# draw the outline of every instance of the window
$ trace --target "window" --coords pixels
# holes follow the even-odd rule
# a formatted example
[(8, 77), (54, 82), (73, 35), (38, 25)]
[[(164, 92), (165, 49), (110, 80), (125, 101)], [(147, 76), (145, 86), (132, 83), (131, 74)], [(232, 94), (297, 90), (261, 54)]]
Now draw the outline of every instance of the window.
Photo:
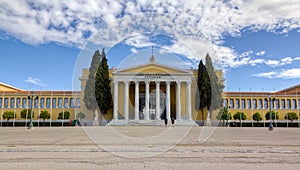
[(269, 100), (264, 100), (264, 109), (268, 109), (268, 104)]
[(34, 101), (34, 108), (38, 108), (38, 99), (37, 97)]
[(5, 98), (4, 101), (4, 108), (8, 108), (8, 98)]
[(298, 99), (298, 109), (300, 109), (300, 99)]
[(228, 101), (229, 100), (225, 99), (223, 101), (223, 106), (226, 108), (228, 108)]
[(257, 107), (257, 100), (255, 98), (253, 101), (253, 108), (256, 109)]
[(262, 109), (262, 99), (258, 99), (258, 108), (261, 109)]
[(20, 102), (21, 102), (20, 98), (17, 98), (16, 103), (16, 108), (20, 108)]
[(246, 107), (245, 99), (242, 99), (241, 102), (241, 108), (243, 109), (247, 108)]
[(64, 108), (68, 108), (68, 98), (64, 98)]
[(10, 98), (10, 108), (14, 108), (15, 106), (14, 107), (15, 101), (14, 103), (15, 99), (14, 98)]
[(44, 98), (40, 98), (40, 108), (44, 108)]
[(292, 109), (296, 109), (297, 107), (297, 103), (296, 99), (293, 99), (292, 102)]
[(232, 99), (230, 99), (230, 108), (234, 108), (234, 100)]
[(0, 108), (2, 108), (2, 98), (0, 98)]
[[(74, 98), (70, 98), (70, 107), (73, 108), (74, 108)], [(155, 106), (155, 101), (154, 104)]]
[(279, 99), (276, 99), (275, 102), (276, 109), (280, 109), (280, 104)]
[(291, 100), (289, 99), (287, 99), (287, 107), (286, 105), (287, 109), (291, 109)]
[(283, 98), (281, 101), (281, 109), (285, 109), (286, 108), (285, 104), (285, 100)]
[(236, 99), (236, 108), (240, 108), (240, 106), (239, 99)]
[(56, 98), (52, 98), (52, 108), (56, 108)]
[(50, 108), (50, 98), (46, 98), (46, 108)]
[(251, 99), (247, 99), (247, 108), (250, 109), (251, 109), (252, 105), (251, 107)]
[(32, 106), (32, 99), (28, 99), (28, 107), (31, 108)]
[(274, 108), (274, 100), (271, 100), (271, 106), (270, 106), (273, 110)]
[(22, 108), (26, 108), (27, 106), (27, 98), (22, 98)]
[(79, 108), (80, 108), (80, 98), (76, 98), (76, 107)]
[(58, 98), (58, 108), (62, 108), (62, 98)]

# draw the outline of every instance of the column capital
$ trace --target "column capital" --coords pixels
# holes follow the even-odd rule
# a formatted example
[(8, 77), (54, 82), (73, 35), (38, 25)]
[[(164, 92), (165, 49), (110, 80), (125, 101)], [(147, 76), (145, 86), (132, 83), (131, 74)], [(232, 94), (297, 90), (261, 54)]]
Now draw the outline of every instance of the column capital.
[(124, 81), (123, 80), (124, 84), (129, 84), (130, 81)]
[(146, 84), (150, 84), (150, 81), (149, 80), (145, 80), (144, 83)]
[(181, 84), (182, 82), (183, 81), (177, 80), (176, 79), (176, 84)]
[(120, 82), (118, 80), (114, 80), (113, 83), (118, 84)]
[(134, 81), (135, 84), (139, 84), (141, 82), (137, 80)]
[(166, 84), (170, 84), (172, 82), (170, 81), (165, 81)]
[(157, 80), (155, 82), (156, 84), (160, 84), (161, 81)]

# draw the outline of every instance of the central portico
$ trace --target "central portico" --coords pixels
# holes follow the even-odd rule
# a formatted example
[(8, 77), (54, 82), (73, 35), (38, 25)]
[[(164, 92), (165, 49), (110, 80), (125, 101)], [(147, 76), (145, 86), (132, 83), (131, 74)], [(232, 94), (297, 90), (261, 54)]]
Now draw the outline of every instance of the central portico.
[(146, 123), (152, 122), (152, 124), (163, 124), (161, 120), (166, 118), (170, 124), (171, 118), (176, 120), (176, 124), (193, 124), (192, 118), (191, 87), (193, 71), (188, 69), (183, 69), (161, 64), (155, 62), (154, 56), (151, 56), (148, 63), (123, 69), (112, 69), (113, 85), (113, 99), (114, 103), (113, 110), (113, 118), (109, 125), (120, 125), (133, 123)]

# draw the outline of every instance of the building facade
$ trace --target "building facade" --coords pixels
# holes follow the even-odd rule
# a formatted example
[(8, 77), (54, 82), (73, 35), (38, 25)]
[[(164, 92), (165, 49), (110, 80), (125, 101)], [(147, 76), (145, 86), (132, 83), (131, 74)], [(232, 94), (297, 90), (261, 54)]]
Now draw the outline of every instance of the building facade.
[(21, 111), (25, 109), (26, 110), (33, 108), (34, 114), (32, 119), (34, 123), (38, 123), (44, 120), (39, 118), (41, 111), (46, 111), (50, 114), (50, 118), (45, 121), (52, 123), (58, 121), (58, 114), (61, 112), (70, 112), (70, 117), (67, 121), (70, 119), (75, 119), (76, 110), (80, 109), (80, 92), (66, 91), (34, 91), (35, 96), (39, 97), (33, 100), (27, 97), (31, 96), (31, 91), (23, 90), (0, 82), (0, 101), (1, 125), (7, 120), (3, 118), (3, 114), (7, 111), (11, 111), (14, 112), (15, 117), (9, 120), (11, 122), (29, 122), (29, 119), (25, 118), (21, 118)]
[[(151, 56), (148, 62), (144, 64), (121, 69), (113, 68), (109, 70), (109, 75), (111, 82), (111, 91), (113, 98), (113, 107), (103, 116), (103, 120), (112, 125), (117, 125), (152, 122), (152, 124), (165, 124), (161, 121), (164, 119), (170, 120), (175, 118), (177, 124), (188, 125), (193, 124), (194, 121), (207, 120), (207, 115), (205, 110), (204, 116), (196, 109), (197, 87), (197, 70), (191, 69), (184, 69), (166, 65), (155, 62), (154, 56)], [(48, 111), (51, 116), (46, 122), (59, 122), (58, 115), (61, 112), (70, 112), (70, 116), (69, 120), (76, 119), (76, 115), (80, 112), (85, 114), (85, 120), (93, 120), (95, 117), (93, 112), (86, 109), (83, 99), (86, 82), (89, 74), (88, 69), (83, 69), (80, 79), (81, 83), (81, 91), (35, 91), (35, 96), (40, 97), (32, 101), (27, 97), (31, 95), (31, 91), (23, 90), (0, 82), (0, 102), (1, 124), (6, 121), (2, 115), (7, 111), (13, 111), (15, 116), (10, 122), (27, 122), (28, 119), (21, 118), (21, 110), (33, 108), (34, 112), (33, 122), (38, 123), (43, 120), (39, 118), (41, 111)], [(247, 118), (244, 122), (253, 122), (253, 114), (258, 112), (262, 117), (262, 121), (266, 122), (268, 120), (265, 115), (270, 110), (278, 112), (279, 116), (275, 121), (282, 122), (288, 122), (285, 116), (288, 112), (295, 112), (298, 116), (298, 123), (300, 115), (300, 98), (298, 98), (300, 90), (300, 85), (292, 87), (275, 92), (223, 92), (224, 105), (232, 115), (238, 112), (242, 112), (246, 114)], [(216, 71), (220, 83), (224, 82), (222, 70)], [(215, 111), (211, 116), (212, 121), (218, 121), (217, 118), (218, 111)], [(271, 103), (268, 99), (269, 97), (273, 99)]]
[[(285, 118), (286, 114), (290, 112), (295, 112), (298, 117), (297, 121), (299, 122), (300, 112), (300, 98), (298, 98), (300, 91), (300, 85), (295, 86), (278, 91), (274, 92), (224, 92), (223, 95), (224, 103), (224, 107), (228, 108), (232, 115), (237, 112), (241, 112), (245, 113), (247, 117), (247, 121), (253, 121), (252, 118), (253, 114), (257, 112), (262, 116), (262, 122), (270, 119), (265, 117), (266, 113), (271, 110), (278, 113), (278, 120), (274, 120), (279, 122), (290, 121)], [(269, 97), (272, 99), (270, 103)]]
[[(195, 120), (199, 120), (206, 119), (206, 113), (203, 119), (196, 108), (197, 88), (197, 70), (192, 69), (184, 69), (162, 64), (156, 62), (154, 56), (150, 56), (149, 61), (144, 64), (121, 69), (113, 68), (109, 71), (109, 75), (111, 82), (111, 90), (113, 98), (113, 107), (104, 117), (104, 119), (115, 125), (126, 124), (151, 122), (153, 124), (164, 124), (161, 120), (167, 119), (170, 123), (172, 119), (176, 119), (176, 124), (187, 125), (193, 124)], [(86, 83), (88, 76), (88, 70), (83, 68), (81, 80), (81, 91), (84, 92)], [(88, 111), (82, 101), (81, 105), (82, 112), (87, 113)], [(221, 71), (218, 72), (220, 83), (223, 83), (223, 76)], [(93, 113), (88, 114), (93, 116)], [(82, 99), (84, 94), (82, 93)]]

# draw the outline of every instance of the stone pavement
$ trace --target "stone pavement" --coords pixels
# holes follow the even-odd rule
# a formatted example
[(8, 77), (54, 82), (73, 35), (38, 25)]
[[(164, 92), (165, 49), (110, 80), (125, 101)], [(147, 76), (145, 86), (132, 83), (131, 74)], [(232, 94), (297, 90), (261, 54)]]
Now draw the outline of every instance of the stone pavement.
[(199, 144), (199, 135), (207, 129), (200, 127), (181, 127), (133, 126), (125, 126), (123, 127), (41, 127), (28, 130), (24, 127), (12, 128), (4, 127), (0, 128), (0, 169), (115, 169), (300, 169), (300, 128), (275, 128), (272, 132), (265, 128), (216, 128), (214, 132), (207, 141)]

